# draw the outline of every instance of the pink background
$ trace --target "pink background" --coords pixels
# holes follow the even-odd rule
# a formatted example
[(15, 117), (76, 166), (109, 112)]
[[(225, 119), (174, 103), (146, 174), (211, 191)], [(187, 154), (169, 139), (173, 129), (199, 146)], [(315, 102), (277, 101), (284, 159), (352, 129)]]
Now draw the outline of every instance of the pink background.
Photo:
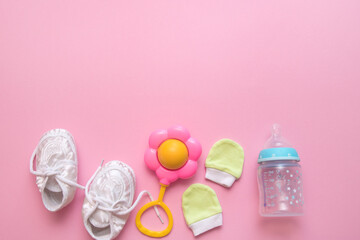
[[(163, 239), (194, 239), (185, 223), (181, 209), (181, 195), (190, 184), (200, 182), (208, 185), (216, 191), (223, 208), (224, 226), (201, 235), (196, 239), (360, 239), (359, 221), (360, 207), (359, 175), (360, 99), (360, 2), (356, 0), (307, 0), (303, 1), (273, 0), (126, 1), (116, 0), (0, 0), (0, 144), (2, 163), (0, 170), (0, 239), (89, 239), (88, 235), (82, 223), (81, 210), (84, 193), (78, 189), (75, 200), (61, 212), (51, 213), (45, 210), (33, 177), (29, 172), (29, 158), (43, 132), (58, 127), (68, 129), (75, 137), (79, 160), (79, 183), (85, 184), (103, 159), (107, 161), (117, 159), (132, 166), (137, 176), (136, 195), (145, 188), (157, 197), (159, 186), (155, 174), (146, 168), (143, 159), (149, 135), (153, 130), (179, 124), (186, 126), (203, 147), (197, 174), (190, 180), (177, 181), (166, 192), (165, 201), (172, 211), (175, 223), (172, 233)], [(284, 134), (297, 149), (302, 159), (306, 213), (303, 217), (288, 219), (267, 219), (259, 217), (256, 174), (258, 154), (269, 135), (270, 126), (275, 122), (282, 124)], [(226, 136), (240, 143), (245, 149), (245, 165), (242, 177), (229, 190), (204, 179), (204, 164), (207, 154), (213, 143)], [(139, 232), (134, 223), (138, 205), (118, 239), (150, 239)], [(154, 227), (159, 227), (153, 212), (149, 212), (144, 221)], [(143, 198), (141, 205), (149, 201)]]

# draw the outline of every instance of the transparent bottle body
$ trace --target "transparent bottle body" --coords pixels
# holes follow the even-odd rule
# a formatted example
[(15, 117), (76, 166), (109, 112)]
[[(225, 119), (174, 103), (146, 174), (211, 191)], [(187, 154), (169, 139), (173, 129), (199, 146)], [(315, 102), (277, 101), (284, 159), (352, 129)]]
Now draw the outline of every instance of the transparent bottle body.
[(287, 216), (298, 216), (303, 214), (303, 207), (304, 203), (302, 183), (302, 173), (300, 164), (293, 160), (277, 160), (273, 161), (268, 161), (260, 163), (258, 170), (258, 182), (260, 203), (259, 210), (261, 215), (266, 217)]

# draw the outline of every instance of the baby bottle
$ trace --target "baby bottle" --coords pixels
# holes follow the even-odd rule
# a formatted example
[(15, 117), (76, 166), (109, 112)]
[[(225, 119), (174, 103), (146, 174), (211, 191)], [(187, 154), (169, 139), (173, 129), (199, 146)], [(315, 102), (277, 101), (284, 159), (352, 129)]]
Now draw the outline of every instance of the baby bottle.
[(267, 217), (288, 216), (298, 216), (303, 214), (303, 205), (302, 176), (301, 167), (299, 163), (300, 160), (297, 151), (288, 143), (286, 139), (281, 136), (280, 125), (274, 123), (272, 130), (272, 135), (269, 140), (265, 143), (264, 149), (260, 152), (258, 160), (258, 180), (260, 204), (260, 214)]

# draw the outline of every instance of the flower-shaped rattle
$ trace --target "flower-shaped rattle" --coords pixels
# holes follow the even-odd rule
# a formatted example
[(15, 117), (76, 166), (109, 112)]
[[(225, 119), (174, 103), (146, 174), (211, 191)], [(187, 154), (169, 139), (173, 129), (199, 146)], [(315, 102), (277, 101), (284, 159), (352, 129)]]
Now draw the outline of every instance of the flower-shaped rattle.
[[(146, 164), (151, 170), (155, 171), (158, 178), (159, 178), (161, 187), (158, 199), (144, 205), (137, 214), (136, 219), (136, 225), (140, 232), (151, 237), (163, 237), (170, 233), (173, 226), (173, 218), (169, 208), (167, 206), (163, 201), (165, 191), (168, 186), (179, 178), (186, 179), (194, 175), (197, 169), (197, 161), (201, 154), (202, 150), (201, 146), (198, 141), (191, 137), (187, 129), (181, 126), (176, 126), (168, 129), (159, 130), (152, 133), (149, 139), (149, 148), (146, 150), (144, 158)], [(163, 208), (168, 217), (168, 225), (166, 229), (162, 231), (153, 231), (144, 227), (141, 222), (141, 217), (145, 210), (155, 206), (159, 206)]]

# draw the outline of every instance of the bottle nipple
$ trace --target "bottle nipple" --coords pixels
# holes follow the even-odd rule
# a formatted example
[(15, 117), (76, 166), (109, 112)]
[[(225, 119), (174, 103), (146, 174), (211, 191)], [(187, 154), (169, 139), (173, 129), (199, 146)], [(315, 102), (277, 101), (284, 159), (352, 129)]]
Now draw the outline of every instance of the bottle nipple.
[(281, 128), (279, 124), (275, 123), (272, 127), (272, 135), (267, 141), (264, 146), (265, 150), (267, 148), (282, 148), (291, 147), (291, 145), (281, 134)]

